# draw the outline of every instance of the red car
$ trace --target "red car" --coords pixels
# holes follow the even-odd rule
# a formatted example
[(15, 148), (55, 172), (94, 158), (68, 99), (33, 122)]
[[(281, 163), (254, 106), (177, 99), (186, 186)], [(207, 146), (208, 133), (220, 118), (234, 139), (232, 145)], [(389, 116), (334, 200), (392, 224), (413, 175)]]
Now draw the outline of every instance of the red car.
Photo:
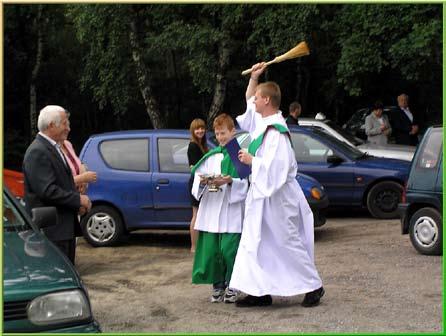
[(15, 197), (23, 198), (24, 196), (24, 177), (23, 173), (20, 172), (7, 169), (3, 169), (3, 177), (5, 185), (6, 185)]

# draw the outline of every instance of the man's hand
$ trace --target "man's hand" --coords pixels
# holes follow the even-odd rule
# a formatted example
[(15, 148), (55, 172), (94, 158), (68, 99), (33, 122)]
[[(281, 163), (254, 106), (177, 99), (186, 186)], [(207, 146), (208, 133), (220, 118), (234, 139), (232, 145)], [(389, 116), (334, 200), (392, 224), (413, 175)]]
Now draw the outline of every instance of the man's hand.
[(203, 175), (198, 176), (200, 177), (200, 185), (204, 186), (205, 185), (208, 183), (208, 178)]
[(238, 159), (243, 163), (248, 165), (252, 165), (252, 162), (253, 156), (246, 151), (245, 149), (241, 149), (238, 153)]
[(80, 207), (79, 212), (78, 210), (78, 215), (81, 216), (85, 215), (87, 212), (85, 208), (86, 207)]
[(251, 78), (255, 80), (258, 80), (259, 76), (264, 72), (267, 66), (265, 62), (260, 62), (262, 63), (258, 63), (252, 66)]
[(408, 133), (411, 135), (417, 134), (419, 130), (419, 129), (418, 125), (413, 125), (411, 131)]
[(91, 205), (92, 206), (91, 202), (88, 196), (84, 195), (81, 194), (80, 196), (81, 210), (83, 206), (88, 213), (91, 209)]

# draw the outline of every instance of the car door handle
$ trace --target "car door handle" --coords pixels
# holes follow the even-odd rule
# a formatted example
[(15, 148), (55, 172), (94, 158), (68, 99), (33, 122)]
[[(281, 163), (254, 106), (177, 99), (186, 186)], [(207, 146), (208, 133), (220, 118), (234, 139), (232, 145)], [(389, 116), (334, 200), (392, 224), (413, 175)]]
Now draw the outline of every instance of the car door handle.
[(170, 180), (169, 182), (169, 179), (159, 179), (158, 181), (157, 179), (157, 184), (169, 184)]

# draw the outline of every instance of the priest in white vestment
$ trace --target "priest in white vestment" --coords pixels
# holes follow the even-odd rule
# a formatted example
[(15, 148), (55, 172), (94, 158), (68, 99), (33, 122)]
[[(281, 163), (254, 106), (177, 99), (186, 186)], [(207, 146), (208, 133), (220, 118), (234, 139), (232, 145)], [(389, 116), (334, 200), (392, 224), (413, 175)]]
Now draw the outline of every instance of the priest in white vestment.
[(251, 77), (246, 91), (247, 111), (236, 118), (240, 127), (250, 133), (252, 141), (248, 152), (241, 150), (238, 156), (241, 162), (252, 165), (251, 183), (246, 200), (242, 234), (229, 286), (249, 295), (235, 303), (239, 307), (264, 306), (273, 304), (271, 296), (292, 296), (306, 293), (302, 306), (309, 307), (318, 305), (324, 293), (321, 280), (314, 263), (314, 238), (313, 215), (301, 188), (296, 180), (297, 166), (288, 128), (279, 110), (281, 95), (279, 86), (275, 83), (269, 82), (258, 85), (258, 77), (265, 71), (266, 63), (258, 63), (252, 67)]

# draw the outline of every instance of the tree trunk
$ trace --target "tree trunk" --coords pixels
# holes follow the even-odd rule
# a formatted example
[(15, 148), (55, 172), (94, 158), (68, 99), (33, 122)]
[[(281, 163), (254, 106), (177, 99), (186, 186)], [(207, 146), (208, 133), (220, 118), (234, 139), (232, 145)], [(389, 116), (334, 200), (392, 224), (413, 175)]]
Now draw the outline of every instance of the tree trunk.
[(222, 41), (219, 45), (219, 59), (217, 72), (216, 77), (216, 81), (213, 99), (208, 113), (207, 120), (208, 128), (211, 128), (213, 121), (218, 114), (222, 111), (226, 95), (227, 87), (227, 79), (226, 74), (229, 63), (230, 55), (230, 50), (227, 41)]
[(175, 122), (175, 126), (178, 127), (181, 120), (181, 109), (183, 105), (182, 100), (182, 89), (180, 84), (180, 80), (177, 65), (177, 61), (175, 51), (171, 51), (171, 55), (173, 70), (173, 75), (175, 79), (175, 89), (176, 93), (175, 95), (176, 99), (175, 103), (174, 112), (175, 114), (173, 122)]
[(143, 53), (140, 45), (136, 22), (134, 17), (130, 24), (129, 39), (132, 50), (132, 57), (136, 70), (136, 74), (139, 88), (143, 97), (146, 108), (146, 111), (150, 119), (154, 129), (165, 128), (166, 124), (165, 120), (161, 119), (160, 114), (158, 101), (154, 95), (151, 83), (149, 70), (143, 60)]
[(39, 5), (37, 10), (37, 14), (35, 20), (35, 26), (37, 30), (37, 48), (35, 61), (33, 69), (31, 74), (30, 85), (30, 141), (36, 136), (37, 132), (37, 100), (36, 85), (37, 79), (41, 65), (42, 60), (43, 46), (43, 29), (42, 14), (43, 6)]

